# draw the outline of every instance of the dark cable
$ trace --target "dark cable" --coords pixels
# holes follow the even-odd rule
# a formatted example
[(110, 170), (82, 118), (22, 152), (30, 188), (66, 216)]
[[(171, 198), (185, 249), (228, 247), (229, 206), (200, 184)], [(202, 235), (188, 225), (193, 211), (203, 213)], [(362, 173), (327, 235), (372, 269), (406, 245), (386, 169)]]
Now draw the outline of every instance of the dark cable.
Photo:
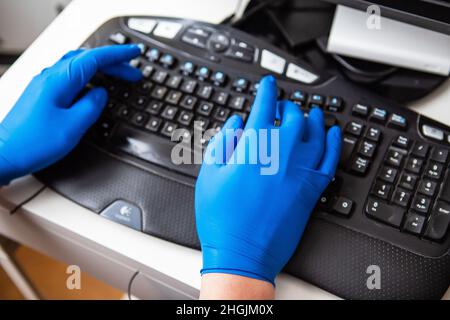
[(128, 300), (132, 300), (131, 295), (131, 291), (133, 282), (137, 276), (140, 272), (138, 271), (136, 271), (130, 279), (129, 283), (128, 284), (127, 295), (128, 293)]

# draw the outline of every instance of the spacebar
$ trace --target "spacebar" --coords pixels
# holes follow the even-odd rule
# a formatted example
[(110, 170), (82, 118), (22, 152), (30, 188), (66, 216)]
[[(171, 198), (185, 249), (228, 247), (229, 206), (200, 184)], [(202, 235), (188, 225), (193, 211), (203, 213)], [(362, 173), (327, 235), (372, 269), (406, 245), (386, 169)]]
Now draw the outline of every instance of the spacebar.
[(154, 134), (146, 133), (129, 126), (121, 124), (115, 130), (111, 140), (115, 148), (126, 153), (143, 160), (193, 177), (197, 177), (200, 166), (192, 164), (184, 164), (178, 165), (173, 163), (171, 157), (172, 148), (176, 144), (167, 138), (159, 137)]

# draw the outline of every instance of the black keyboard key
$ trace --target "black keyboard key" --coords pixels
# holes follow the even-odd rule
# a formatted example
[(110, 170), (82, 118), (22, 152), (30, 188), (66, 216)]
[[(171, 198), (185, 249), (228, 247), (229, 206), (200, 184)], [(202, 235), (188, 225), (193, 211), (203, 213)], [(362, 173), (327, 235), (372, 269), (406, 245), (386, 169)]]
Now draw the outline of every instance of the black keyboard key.
[(425, 171), (425, 175), (430, 178), (435, 179), (440, 179), (442, 175), (443, 171), (443, 165), (439, 163), (433, 162), (429, 162), (429, 163)]
[(368, 172), (370, 164), (370, 161), (367, 159), (358, 156), (354, 158), (351, 165), (351, 171), (354, 173), (358, 175), (364, 175)]
[(405, 169), (410, 172), (417, 174), (419, 174), (422, 168), (423, 164), (423, 160), (413, 157), (408, 159)]
[(147, 50), (146, 56), (149, 61), (154, 62), (158, 61), (161, 55), (161, 53), (158, 49), (154, 48)]
[(176, 165), (172, 162), (171, 157), (172, 150), (174, 143), (168, 139), (136, 129), (122, 124), (115, 129), (112, 138), (112, 143), (120, 150), (145, 161), (147, 161), (193, 177), (197, 177), (200, 165)]
[(147, 65), (143, 66), (142, 70), (142, 74), (144, 78), (149, 79), (152, 74), (154, 70), (154, 67), (150, 65)]
[(148, 118), (148, 116), (146, 113), (142, 112), (136, 112), (133, 116), (131, 121), (132, 121), (133, 124), (137, 126), (143, 126), (146, 122)]
[(166, 83), (167, 86), (172, 89), (178, 89), (180, 85), (182, 80), (182, 76), (177, 75), (174, 75), (170, 76)]
[(164, 110), (161, 114), (161, 118), (162, 117), (168, 120), (173, 120), (175, 117), (178, 111), (178, 108), (174, 106), (166, 106)]
[(249, 85), (249, 81), (247, 79), (243, 78), (239, 78), (234, 81), (232, 86), (235, 91), (240, 92), (244, 92), (248, 89)]
[(205, 131), (208, 127), (210, 122), (207, 118), (201, 117), (196, 117), (194, 121), (194, 127), (203, 131), (204, 129)]
[(411, 142), (409, 138), (405, 136), (401, 135), (400, 135), (393, 141), (393, 145), (400, 148), (405, 149), (409, 149), (410, 144)]
[(167, 68), (173, 68), (176, 62), (176, 58), (169, 54), (164, 54), (159, 60), (159, 61), (163, 66)]
[(184, 75), (189, 76), (194, 73), (195, 69), (195, 65), (192, 62), (188, 61), (186, 62), (185, 62), (180, 66), (180, 70)]
[(116, 44), (124, 44), (128, 42), (128, 37), (124, 35), (124, 34), (120, 32), (115, 32), (117, 33), (114, 33), (109, 36), (109, 40), (112, 42)]
[(335, 96), (332, 96), (327, 98), (326, 107), (327, 105), (327, 110), (333, 112), (338, 112), (342, 110), (344, 106), (343, 98)]
[(426, 215), (430, 209), (431, 203), (431, 198), (418, 194), (414, 197), (413, 203), (412, 201), (411, 209), (419, 213), (424, 214)]
[(227, 79), (227, 77), (224, 73), (220, 71), (217, 71), (213, 73), (211, 77), (211, 81), (217, 86), (223, 86), (225, 83)]
[(174, 123), (170, 122), (165, 122), (162, 129), (161, 130), (161, 134), (167, 137), (171, 138), (173, 133), (177, 127), (178, 126)]
[(171, 90), (168, 94), (165, 100), (167, 103), (175, 105), (178, 105), (182, 97), (182, 93), (179, 91), (177, 91)]
[(365, 135), (365, 139), (366, 138), (370, 140), (375, 142), (379, 142), (381, 138), (381, 130), (377, 128), (371, 127), (367, 130), (367, 131)]
[(143, 94), (149, 95), (153, 87), (153, 84), (151, 82), (145, 81), (143, 81), (139, 83), (137, 87), (137, 91)]
[(393, 199), (392, 199), (394, 203), (402, 207), (404, 207), (406, 208), (409, 204), (411, 197), (411, 193), (405, 190), (399, 189), (398, 188), (394, 194)]
[(186, 126), (190, 126), (193, 118), (194, 116), (194, 114), (190, 112), (186, 111), (182, 111), (179, 116), (177, 120), (179, 124)]
[(210, 76), (211, 72), (209, 68), (202, 66), (204, 67), (199, 67), (199, 68), (196, 73), (196, 76), (201, 80), (207, 80)]
[(325, 100), (323, 96), (319, 94), (312, 94), (310, 97), (309, 103), (314, 105), (321, 106), (324, 104)]
[(214, 113), (214, 118), (219, 121), (225, 122), (229, 116), (230, 110), (222, 107), (217, 107)]
[(417, 181), (418, 177), (416, 175), (408, 173), (407, 174), (406, 172), (402, 174), (399, 184), (402, 187), (409, 190), (413, 190), (415, 188)]
[(228, 101), (229, 95), (227, 92), (223, 91), (217, 91), (214, 95), (212, 101), (220, 105), (226, 105), (227, 101)]
[(363, 141), (360, 146), (358, 152), (360, 154), (366, 157), (371, 158), (374, 156), (376, 147), (376, 144), (372, 142), (368, 141)]
[(402, 149), (390, 148), (387, 153), (386, 155), (385, 162), (389, 165), (396, 167), (400, 167), (401, 164), (403, 159), (406, 154)]
[(367, 215), (372, 218), (398, 228), (400, 227), (405, 211), (400, 207), (393, 206), (372, 197), (369, 197), (365, 210)]
[(130, 118), (132, 116), (132, 112), (131, 108), (130, 108), (126, 106), (121, 106), (123, 107), (120, 107), (117, 114), (120, 118), (125, 119), (125, 120)]
[(147, 112), (154, 115), (158, 115), (162, 109), (163, 103), (159, 101), (153, 101), (155, 100), (151, 101), (149, 105), (147, 106), (146, 111)]
[(168, 78), (168, 74), (167, 72), (162, 70), (157, 70), (152, 77), (152, 80), (157, 83), (159, 84), (163, 84), (166, 80)]
[(197, 87), (197, 81), (188, 79), (185, 79), (183, 82), (181, 87), (180, 90), (186, 93), (190, 94), (194, 93), (194, 92)]
[(166, 94), (168, 89), (165, 87), (159, 86), (155, 86), (155, 87), (151, 95), (152, 97), (156, 99), (163, 100)]
[(240, 111), (243, 109), (246, 102), (246, 98), (242, 96), (235, 96), (230, 100), (229, 107), (234, 109), (238, 111)]
[(418, 157), (424, 158), (427, 156), (429, 148), (429, 145), (425, 143), (417, 141), (414, 145), (412, 152), (412, 154)]
[(446, 163), (448, 159), (449, 153), (450, 152), (446, 149), (435, 147), (432, 152), (431, 155), (431, 159), (437, 162), (442, 163)]
[(357, 143), (357, 139), (350, 137), (344, 136), (342, 146), (340, 161), (340, 165), (344, 167), (344, 169), (348, 165), (354, 151)]
[(424, 226), (425, 222), (425, 217), (415, 213), (411, 212), (409, 212), (406, 217), (405, 222), (403, 226), (404, 231), (415, 234), (416, 235), (420, 235)]
[(131, 97), (132, 96), (132, 92), (130, 88), (124, 88), (119, 92), (118, 97), (119, 99), (124, 102), (128, 101)]
[(406, 118), (397, 114), (392, 114), (389, 118), (387, 125), (388, 127), (401, 130), (406, 130), (407, 126), (407, 122)]
[(388, 200), (390, 197), (390, 196), (392, 189), (392, 185), (385, 183), (381, 181), (377, 181), (374, 186), (371, 193), (377, 197), (380, 198), (384, 200)]
[(216, 130), (216, 132), (219, 132), (223, 127), (224, 123), (219, 121), (214, 122), (211, 126), (211, 128)]
[(209, 117), (211, 113), (213, 108), (213, 104), (208, 102), (200, 102), (200, 103), (197, 109), (197, 113), (207, 117)]
[(384, 166), (381, 170), (378, 176), (381, 179), (387, 182), (392, 184), (394, 183), (398, 173), (398, 170), (394, 168), (386, 166)]
[(370, 111), (370, 107), (366, 105), (360, 104), (355, 104), (352, 109), (352, 113), (355, 117), (356, 116), (364, 118), (368, 118), (366, 117), (368, 116)]
[(434, 196), (437, 189), (437, 182), (430, 180), (422, 180), (419, 185), (418, 192), (425, 195), (432, 197)]
[(206, 84), (202, 84), (199, 89), (198, 88), (197, 95), (201, 98), (207, 100), (212, 96), (213, 92), (213, 87), (210, 85)]
[(361, 136), (364, 126), (364, 125), (358, 122), (353, 121), (349, 123), (348, 123), (345, 129), (345, 132), (357, 136)]
[(194, 106), (196, 105), (197, 99), (198, 98), (189, 95), (185, 95), (187, 96), (184, 96), (180, 103), (180, 106), (184, 108), (189, 110), (193, 110)]
[(446, 203), (441, 201), (437, 201), (434, 207), (429, 221), (424, 235), (429, 239), (436, 241), (440, 241), (443, 240), (448, 231), (450, 224), (450, 205)]
[(338, 197), (334, 202), (332, 207), (332, 211), (335, 213), (340, 214), (345, 216), (349, 216), (351, 213), (353, 206), (353, 201), (347, 198), (343, 197)]
[(383, 109), (378, 108), (374, 108), (372, 111), (372, 112), (369, 117), (370, 120), (376, 122), (383, 124), (386, 122), (387, 118), (387, 111)]
[(132, 106), (136, 108), (141, 109), (147, 106), (148, 102), (148, 98), (144, 96), (137, 96), (133, 99)]
[(163, 121), (160, 119), (155, 117), (151, 117), (149, 121), (147, 123), (145, 127), (145, 129), (146, 129), (152, 132), (157, 132), (160, 128), (162, 124)]

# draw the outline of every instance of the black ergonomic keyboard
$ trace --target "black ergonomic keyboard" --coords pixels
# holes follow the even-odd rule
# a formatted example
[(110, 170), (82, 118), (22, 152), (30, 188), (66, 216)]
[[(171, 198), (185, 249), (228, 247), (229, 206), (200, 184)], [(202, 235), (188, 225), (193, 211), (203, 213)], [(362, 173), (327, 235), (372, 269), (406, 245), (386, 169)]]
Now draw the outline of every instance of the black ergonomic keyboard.
[[(101, 118), (73, 153), (56, 165), (38, 174), (39, 178), (57, 191), (103, 216), (152, 235), (198, 249), (193, 207), (193, 188), (199, 165), (174, 165), (171, 160), (172, 134), (176, 128), (185, 128), (192, 132), (194, 120), (203, 129), (214, 128), (218, 130), (231, 115), (236, 114), (247, 120), (261, 76), (270, 73), (277, 77), (279, 99), (290, 99), (306, 112), (314, 106), (324, 109), (327, 128), (337, 123), (343, 130), (343, 148), (339, 169), (334, 180), (320, 200), (298, 249), (285, 270), (344, 298), (440, 298), (450, 284), (449, 226), (450, 222), (450, 128), (364, 90), (338, 77), (330, 77), (258, 39), (226, 26), (177, 19), (153, 17), (120, 17), (106, 22), (83, 45), (89, 48), (112, 44), (137, 43), (143, 54), (129, 63), (142, 70), (144, 77), (140, 83), (131, 84), (99, 74), (92, 80), (91, 86), (104, 86), (109, 92), (110, 99)], [(377, 265), (381, 269), (382, 289), (370, 290), (367, 286), (367, 267)]]

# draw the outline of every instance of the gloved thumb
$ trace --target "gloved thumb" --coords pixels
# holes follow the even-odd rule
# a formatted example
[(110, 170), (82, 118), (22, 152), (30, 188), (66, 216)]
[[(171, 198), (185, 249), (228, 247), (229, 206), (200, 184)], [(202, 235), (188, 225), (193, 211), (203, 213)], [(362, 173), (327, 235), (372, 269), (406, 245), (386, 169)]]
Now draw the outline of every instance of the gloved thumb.
[(102, 112), (104, 107), (107, 103), (108, 97), (106, 90), (100, 87), (98, 88), (94, 88), (89, 91), (77, 101), (68, 109), (69, 117), (68, 121), (74, 122), (71, 127), (75, 129), (82, 136), (97, 120)]

